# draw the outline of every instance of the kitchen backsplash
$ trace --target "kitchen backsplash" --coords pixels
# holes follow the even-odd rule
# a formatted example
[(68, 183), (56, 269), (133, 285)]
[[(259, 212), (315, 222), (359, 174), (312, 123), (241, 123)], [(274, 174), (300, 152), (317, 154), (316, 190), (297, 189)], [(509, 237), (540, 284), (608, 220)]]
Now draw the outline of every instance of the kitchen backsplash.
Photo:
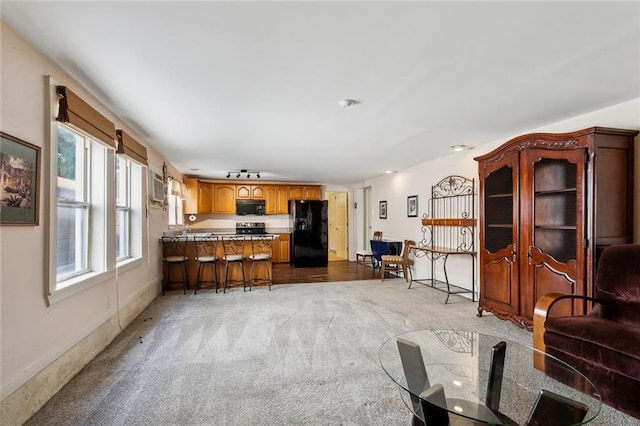
[(193, 232), (203, 229), (235, 229), (236, 222), (265, 222), (266, 232), (279, 233), (286, 233), (293, 227), (291, 215), (272, 215), (250, 216), (224, 215), (224, 217), (217, 215), (202, 215), (185, 215), (185, 224), (188, 224), (190, 228)]

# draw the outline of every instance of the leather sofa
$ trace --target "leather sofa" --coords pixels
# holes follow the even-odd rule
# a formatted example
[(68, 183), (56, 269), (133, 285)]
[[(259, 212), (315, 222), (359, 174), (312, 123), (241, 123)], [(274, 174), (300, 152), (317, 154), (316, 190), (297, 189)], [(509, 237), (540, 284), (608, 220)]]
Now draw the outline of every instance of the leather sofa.
[[(600, 392), (603, 402), (640, 420), (640, 244), (627, 244), (607, 247), (602, 252), (596, 273), (595, 298), (554, 293), (546, 295), (539, 299), (534, 310), (534, 347), (567, 362), (591, 380)], [(577, 299), (593, 302), (593, 308), (586, 316), (553, 316), (553, 307)]]

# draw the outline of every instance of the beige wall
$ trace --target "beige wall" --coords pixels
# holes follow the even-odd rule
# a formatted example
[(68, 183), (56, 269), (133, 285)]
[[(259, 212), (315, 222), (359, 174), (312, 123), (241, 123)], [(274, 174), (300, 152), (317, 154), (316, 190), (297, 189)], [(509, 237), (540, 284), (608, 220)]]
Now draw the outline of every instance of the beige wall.
[[(480, 136), (477, 141), (470, 139), (464, 140), (465, 144), (475, 146), (471, 150), (453, 154), (447, 157), (423, 163), (391, 175), (385, 175), (366, 181), (357, 187), (372, 186), (371, 212), (373, 230), (383, 230), (385, 238), (421, 240), (422, 236), (419, 217), (426, 211), (432, 185), (449, 175), (457, 174), (478, 180), (478, 167), (473, 158), (488, 152), (514, 137), (523, 134), (535, 132), (568, 132), (596, 126), (640, 130), (640, 98), (534, 129), (527, 129), (499, 140), (483, 143)], [(640, 137), (635, 138), (635, 155), (634, 242), (640, 242)], [(465, 261), (451, 256), (448, 262), (448, 271), (451, 282), (470, 283), (470, 276)], [(407, 218), (406, 213), (406, 197), (418, 193), (419, 218)], [(388, 204), (388, 220), (379, 219), (378, 202), (385, 199)], [(427, 265), (417, 261), (416, 268), (423, 278), (428, 270)], [(359, 239), (359, 235), (354, 235), (353, 239)]]
[[(45, 210), (50, 180), (44, 173), (48, 154), (48, 121), (46, 117), (48, 94), (45, 79), (49, 75), (59, 84), (68, 86), (115, 123), (117, 128), (123, 128), (143, 144), (148, 144), (64, 72), (34, 50), (2, 21), (1, 34), (1, 78), (0, 119), (2, 131), (41, 147), (39, 214), (40, 222), (39, 226), (0, 226), (0, 352), (1, 356), (0, 391), (2, 402), (0, 414), (3, 424), (20, 424), (113, 339), (158, 294), (161, 271), (159, 236), (166, 228), (167, 214), (159, 209), (150, 208), (148, 228), (144, 225), (143, 261), (136, 267), (119, 271), (118, 277), (99, 284), (49, 306), (45, 297), (46, 288), (45, 249), (48, 239), (48, 214)], [(164, 159), (149, 148), (150, 164), (161, 169)]]
[[(0, 394), (2, 401), (0, 416), (5, 424), (19, 424), (26, 419), (97, 353), (158, 294), (161, 271), (159, 236), (167, 227), (167, 214), (160, 209), (150, 207), (146, 235), (145, 258), (141, 265), (121, 273), (118, 278), (102, 283), (48, 307), (45, 298), (45, 246), (47, 242), (47, 216), (44, 209), (46, 191), (40, 191), (40, 226), (0, 226), (0, 355)], [(1, 86), (0, 121), (3, 131), (42, 147), (43, 161), (48, 153), (47, 140), (48, 125), (45, 115), (46, 95), (45, 76), (50, 75), (60, 84), (69, 86), (97, 109), (148, 147), (151, 166), (159, 170), (164, 160), (140, 137), (66, 74), (33, 49), (3, 22), (1, 29)], [(384, 229), (387, 237), (421, 238), (419, 218), (406, 218), (406, 196), (419, 194), (419, 214), (424, 213), (431, 185), (446, 175), (455, 174), (477, 178), (477, 165), (472, 158), (494, 148), (508, 139), (501, 140), (485, 143), (479, 140), (475, 149), (434, 161), (424, 163), (390, 176), (385, 176), (362, 183), (357, 187), (372, 186), (372, 213), (374, 229)], [(537, 129), (524, 129), (520, 134), (532, 131), (571, 131), (596, 125), (640, 129), (640, 98), (632, 101)], [(636, 241), (640, 241), (640, 184), (636, 189)], [(388, 218), (385, 222), (377, 218), (378, 200), (387, 200), (389, 204)], [(350, 247), (355, 247), (356, 233), (361, 226), (356, 224), (354, 210), (350, 208), (351, 237)], [(49, 184), (49, 178), (42, 173), (40, 181), (41, 188)], [(640, 161), (636, 161), (636, 183), (640, 177)], [(636, 158), (640, 158), (640, 147), (636, 141)], [(354, 187), (352, 199), (357, 200)], [(467, 139), (466, 144), (473, 145), (473, 141)]]

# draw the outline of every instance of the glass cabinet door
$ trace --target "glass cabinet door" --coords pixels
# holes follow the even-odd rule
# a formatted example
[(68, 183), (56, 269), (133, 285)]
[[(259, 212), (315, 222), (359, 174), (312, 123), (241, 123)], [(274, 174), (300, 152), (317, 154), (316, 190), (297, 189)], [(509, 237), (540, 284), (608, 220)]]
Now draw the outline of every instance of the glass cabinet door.
[(526, 256), (521, 257), (521, 270), (528, 282), (533, 284), (532, 292), (520, 301), (526, 312), (532, 311), (539, 297), (551, 292), (576, 293), (576, 285), (581, 285), (583, 272), (577, 269), (577, 265), (583, 265), (584, 247), (584, 191), (585, 149), (567, 150), (531, 150), (524, 153), (525, 161), (529, 172), (523, 182), (523, 207), (521, 213), (521, 221), (527, 224), (526, 229), (522, 234), (522, 241), (520, 249)]
[(481, 205), (483, 218), (481, 232), (480, 273), (480, 296), (479, 313), (483, 310), (506, 312), (515, 316), (519, 310), (519, 295), (517, 265), (518, 229), (518, 176), (519, 170), (518, 155), (517, 151), (490, 166), (481, 178), (481, 190), (482, 194)]

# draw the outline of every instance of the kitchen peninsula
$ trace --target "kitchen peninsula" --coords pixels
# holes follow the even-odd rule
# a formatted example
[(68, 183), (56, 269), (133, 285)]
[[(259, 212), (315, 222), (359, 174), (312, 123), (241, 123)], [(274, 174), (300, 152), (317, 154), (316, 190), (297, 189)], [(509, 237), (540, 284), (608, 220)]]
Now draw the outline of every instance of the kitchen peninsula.
[[(272, 277), (271, 262), (289, 262), (289, 245), (290, 233), (274, 234), (265, 234), (263, 226), (261, 234), (243, 233), (241, 228), (234, 232), (226, 232), (222, 233), (212, 232), (199, 232), (195, 233), (167, 232), (164, 236), (184, 236), (187, 241), (186, 247), (187, 265), (187, 287), (191, 290), (195, 289), (198, 271), (198, 263), (196, 259), (196, 247), (195, 240), (199, 237), (215, 237), (219, 239), (210, 243), (216, 245), (216, 266), (218, 286), (222, 288), (224, 284), (225, 264), (223, 260), (224, 250), (222, 242), (224, 237), (244, 240), (243, 254), (244, 258), (243, 263), (244, 272), (247, 283), (250, 276), (251, 264), (249, 257), (252, 253), (251, 239), (273, 239), (272, 258), (267, 267), (268, 272), (265, 268), (264, 263), (257, 265), (256, 275), (262, 277), (268, 273)], [(166, 290), (182, 290), (182, 272), (180, 268), (173, 267), (170, 272), (169, 283)], [(201, 284), (200, 289), (213, 288), (213, 283), (212, 268), (202, 268), (201, 282), (206, 282), (206, 286)], [(241, 280), (242, 276), (239, 268), (229, 268), (229, 281)], [(160, 243), (164, 245), (161, 239)]]

